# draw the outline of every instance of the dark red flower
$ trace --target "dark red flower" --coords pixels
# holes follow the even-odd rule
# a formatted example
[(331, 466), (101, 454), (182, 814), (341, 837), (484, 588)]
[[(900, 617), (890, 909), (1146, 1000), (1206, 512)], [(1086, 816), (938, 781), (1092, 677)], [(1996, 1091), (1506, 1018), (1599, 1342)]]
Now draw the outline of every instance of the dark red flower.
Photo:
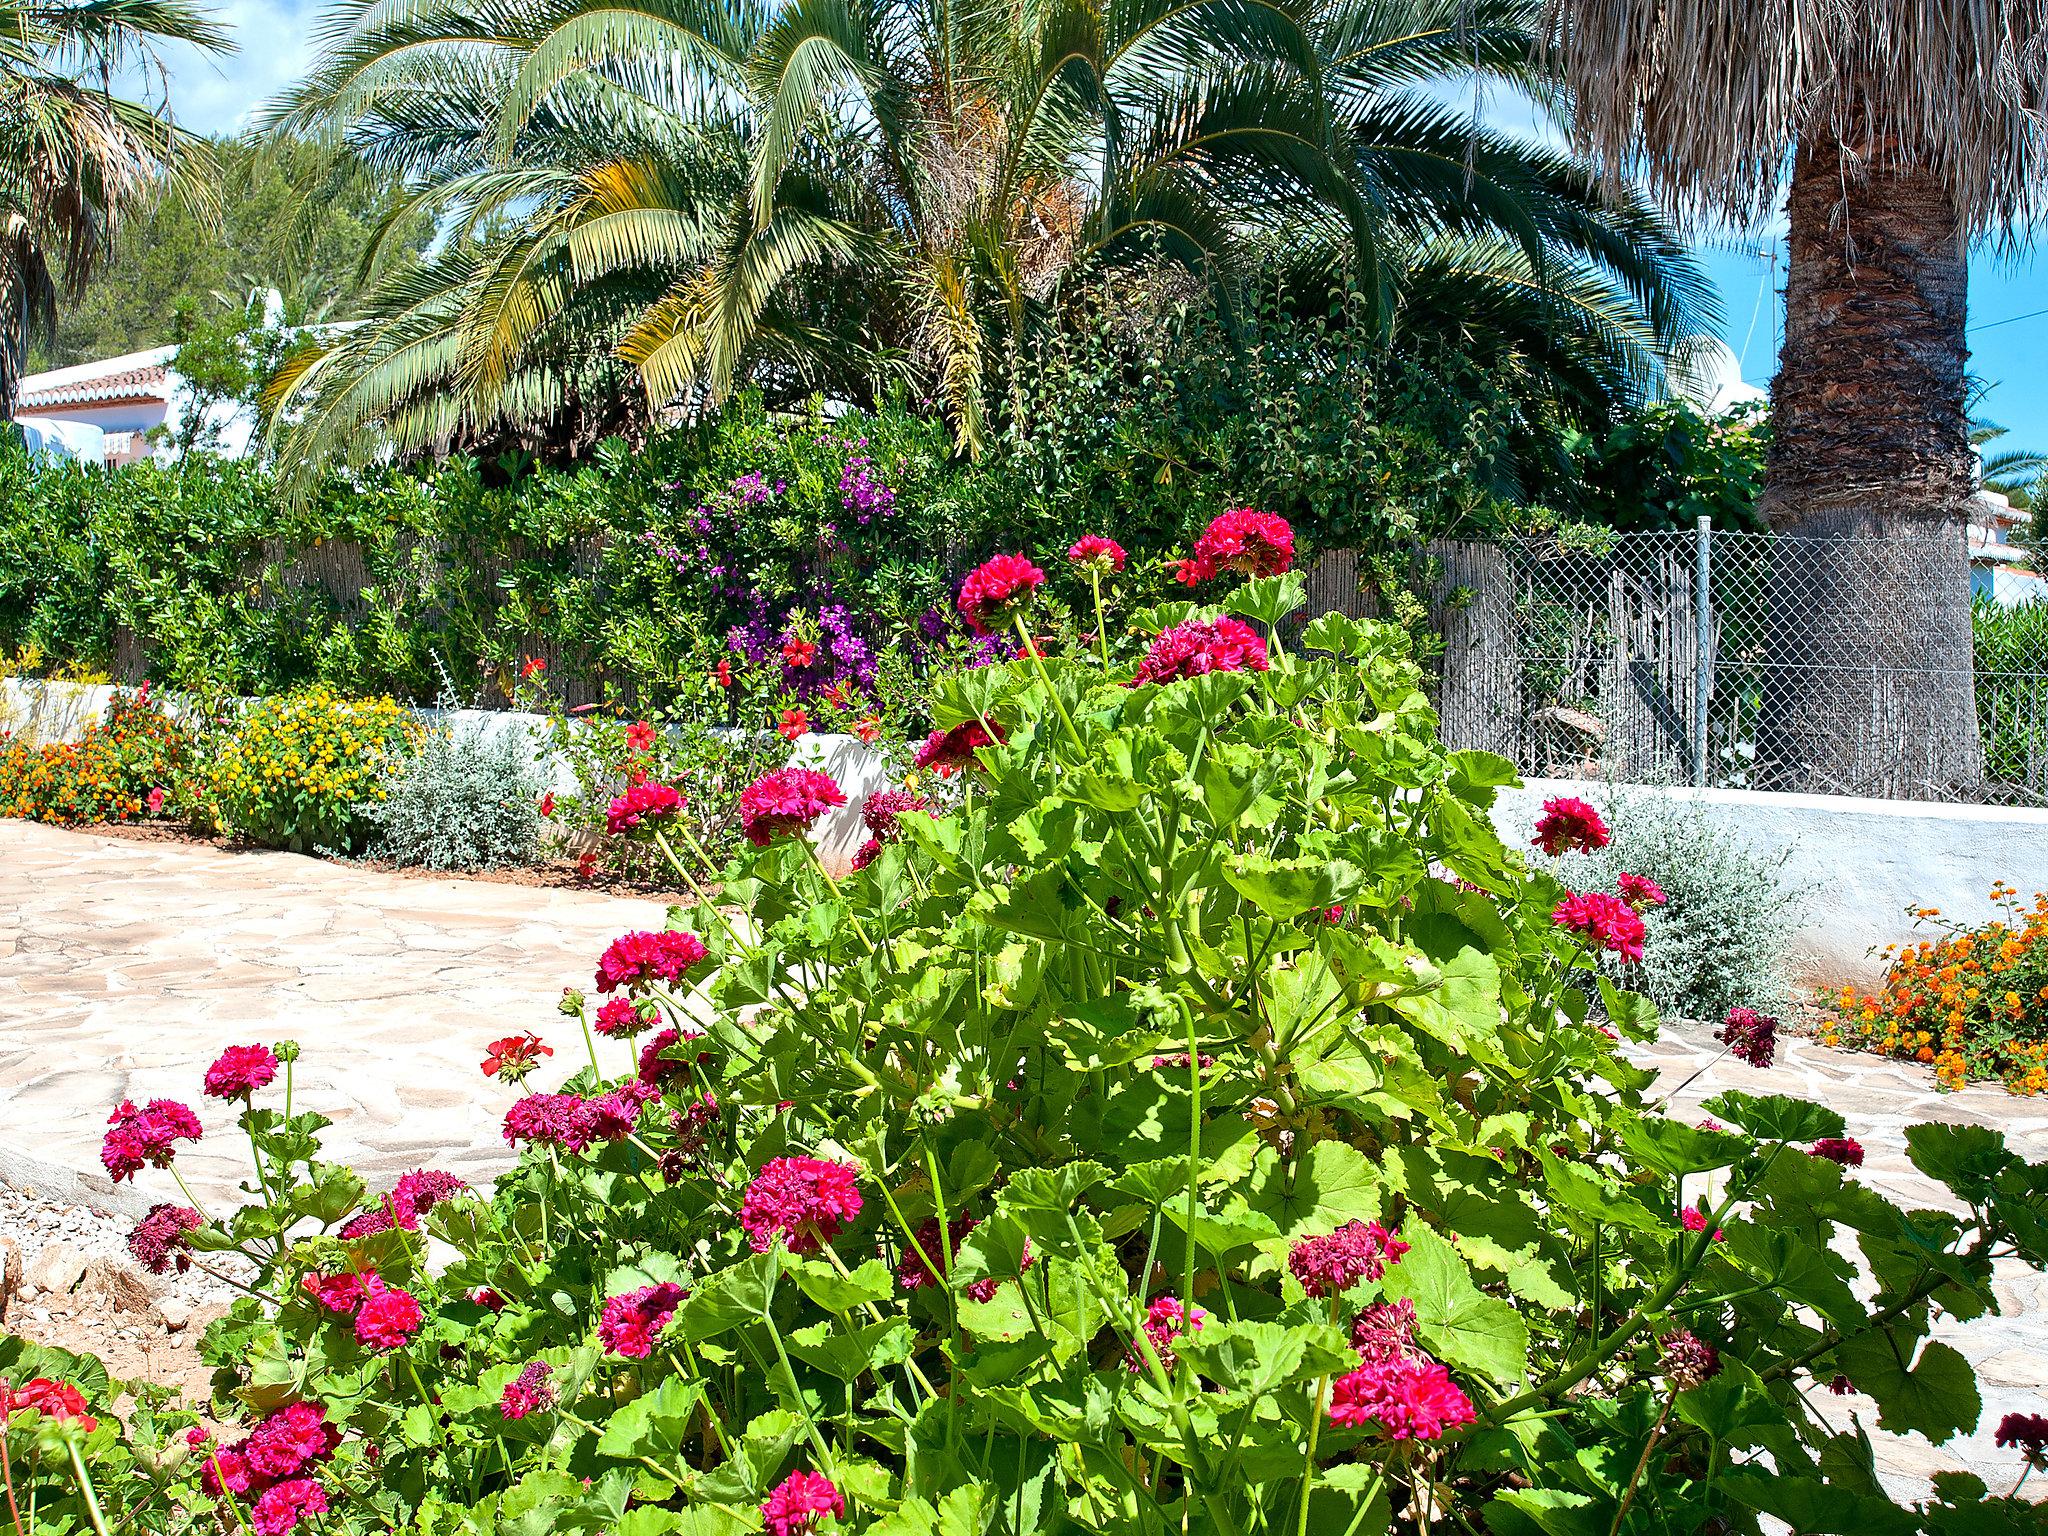
[(1257, 577), (1273, 576), (1291, 568), (1295, 543), (1290, 525), (1278, 516), (1249, 508), (1232, 508), (1215, 517), (1195, 543), (1191, 558), (1180, 561), (1176, 578), (1190, 587), (1215, 578), (1226, 569)]
[(1717, 1036), (1725, 1042), (1731, 1054), (1758, 1069), (1769, 1068), (1774, 1060), (1777, 1020), (1746, 1007), (1739, 1006), (1730, 1009)]
[(754, 1252), (768, 1252), (779, 1239), (790, 1252), (800, 1254), (815, 1252), (858, 1216), (864, 1202), (858, 1190), (858, 1170), (847, 1163), (806, 1157), (782, 1157), (767, 1161), (743, 1194), (739, 1220)]
[(128, 1237), (129, 1251), (147, 1271), (156, 1275), (167, 1274), (174, 1261), (178, 1272), (188, 1271), (191, 1261), (186, 1251), (188, 1234), (202, 1226), (203, 1222), (198, 1212), (190, 1208), (161, 1203), (153, 1206)]
[(917, 770), (932, 769), (945, 779), (961, 769), (978, 767), (977, 751), (987, 746), (1005, 744), (1007, 733), (999, 722), (990, 722), (990, 729), (984, 729), (980, 721), (974, 720), (946, 729), (934, 730), (915, 754), (913, 764)]
[(1223, 616), (1212, 623), (1192, 621), (1164, 630), (1153, 639), (1130, 685), (1161, 684), (1215, 672), (1266, 671), (1270, 669), (1264, 638), (1239, 620)]
[(1289, 1269), (1312, 1297), (1325, 1297), (1340, 1294), (1362, 1280), (1380, 1280), (1388, 1266), (1398, 1262), (1411, 1248), (1378, 1222), (1353, 1221), (1324, 1236), (1304, 1238), (1293, 1245), (1288, 1258)]
[(1611, 840), (1611, 833), (1596, 809), (1584, 800), (1570, 797), (1555, 797), (1544, 802), (1544, 814), (1536, 823), (1532, 845), (1554, 858), (1568, 851), (1590, 852), (1606, 846)]
[(1601, 949), (1618, 954), (1625, 960), (1641, 961), (1646, 930), (1638, 913), (1619, 898), (1603, 892), (1575, 893), (1558, 904), (1552, 913), (1554, 923)]
[(558, 1399), (552, 1380), (552, 1366), (538, 1361), (528, 1364), (517, 1378), (507, 1384), (501, 1395), (500, 1410), (503, 1420), (518, 1420), (552, 1408)]
[(1125, 569), (1127, 557), (1123, 548), (1114, 540), (1102, 535), (1088, 534), (1076, 541), (1067, 552), (1067, 559), (1075, 566), (1101, 574), (1120, 572)]
[(204, 1079), (204, 1091), (209, 1096), (223, 1099), (248, 1098), (274, 1080), (279, 1065), (278, 1058), (265, 1046), (258, 1044), (227, 1047), (208, 1069)]
[(689, 1294), (685, 1288), (672, 1282), (664, 1282), (608, 1298), (604, 1305), (598, 1331), (600, 1340), (607, 1351), (620, 1357), (644, 1359), (651, 1356), (654, 1346), (676, 1310)]
[(1826, 1137), (1817, 1140), (1809, 1150), (1812, 1156), (1833, 1161), (1846, 1167), (1860, 1167), (1865, 1159), (1864, 1148), (1853, 1138)]
[(1688, 1330), (1680, 1329), (1660, 1337), (1660, 1365), (1668, 1380), (1679, 1390), (1689, 1390), (1698, 1387), (1718, 1373), (1720, 1366), (1718, 1351)]

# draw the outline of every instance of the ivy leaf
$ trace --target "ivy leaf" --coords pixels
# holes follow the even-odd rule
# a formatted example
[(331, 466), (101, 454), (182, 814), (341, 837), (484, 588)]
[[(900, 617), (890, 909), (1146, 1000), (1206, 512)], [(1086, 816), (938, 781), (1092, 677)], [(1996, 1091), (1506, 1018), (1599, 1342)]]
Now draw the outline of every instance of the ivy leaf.
[(1516, 1383), (1527, 1373), (1528, 1329), (1511, 1304), (1480, 1291), (1466, 1262), (1444, 1238), (1415, 1218), (1405, 1222), (1401, 1236), (1411, 1245), (1409, 1253), (1387, 1270), (1382, 1292), (1391, 1299), (1408, 1299), (1414, 1304), (1420, 1338), (1445, 1364), (1479, 1372), (1499, 1383)]
[(1362, 1152), (1345, 1142), (1327, 1140), (1315, 1144), (1307, 1158), (1290, 1166), (1270, 1148), (1263, 1149), (1255, 1166), (1249, 1206), (1273, 1219), (1282, 1238), (1290, 1242), (1300, 1236), (1325, 1234), (1351, 1221), (1375, 1219), (1384, 1206), (1379, 1176)]
[(1952, 1347), (1938, 1341), (1927, 1340), (1911, 1370), (1901, 1366), (1899, 1345), (1889, 1329), (1878, 1329), (1848, 1338), (1836, 1351), (1836, 1361), (1857, 1387), (1878, 1401), (1880, 1428), (1899, 1434), (1920, 1433), (1937, 1445), (1977, 1426), (1982, 1406), (1974, 1372), (1967, 1359)]
[(1736, 1122), (1753, 1137), (1764, 1141), (1805, 1142), (1843, 1135), (1847, 1127), (1841, 1114), (1804, 1100), (1785, 1095), (1754, 1096), (1730, 1090), (1706, 1102), (1703, 1107), (1710, 1115)]

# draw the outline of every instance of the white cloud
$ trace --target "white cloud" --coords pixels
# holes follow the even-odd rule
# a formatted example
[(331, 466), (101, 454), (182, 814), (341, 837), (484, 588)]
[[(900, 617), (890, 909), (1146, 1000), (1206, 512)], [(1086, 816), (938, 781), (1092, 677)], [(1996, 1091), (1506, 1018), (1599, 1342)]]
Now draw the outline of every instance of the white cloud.
[(215, 0), (215, 18), (230, 29), (239, 52), (213, 56), (183, 45), (166, 49), (163, 58), (169, 73), (169, 102), (175, 118), (185, 129), (212, 134), (234, 134), (248, 127), (257, 110), (303, 75), (313, 59), (312, 26), (317, 6), (310, 0)]

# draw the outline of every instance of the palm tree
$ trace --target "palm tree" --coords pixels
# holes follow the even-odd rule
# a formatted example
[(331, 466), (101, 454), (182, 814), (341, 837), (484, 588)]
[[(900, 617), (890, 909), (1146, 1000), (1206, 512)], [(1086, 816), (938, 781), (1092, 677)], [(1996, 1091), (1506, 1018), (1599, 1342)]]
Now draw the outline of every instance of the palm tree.
[(1616, 176), (1640, 171), (1668, 206), (1688, 217), (1755, 223), (1785, 200), (1789, 228), (1785, 334), (1771, 407), (1773, 433), (1763, 503), (1773, 527), (1797, 540), (1775, 576), (1778, 686), (1760, 747), (1780, 785), (1870, 793), (1969, 791), (1982, 774), (1972, 683), (1967, 557), (1962, 528), (1975, 479), (1966, 416), (1966, 253), (1977, 238), (2021, 239), (2042, 208), (2043, 106), (2048, 103), (2048, 7), (2035, 0), (1641, 0), (1548, 0), (1547, 21), (1579, 140)]
[(897, 378), (943, 400), (965, 451), (985, 440), (995, 365), (1030, 327), (1054, 322), (1070, 276), (1170, 261), (1227, 295), (1248, 270), (1284, 250), (1311, 300), (1340, 279), (1364, 291), (1388, 336), (1450, 328), (1552, 362), (1559, 385), (1604, 408), (1655, 378), (1665, 349), (1709, 302), (1697, 273), (1636, 196), (1595, 192), (1571, 159), (1477, 126), (1442, 101), (1452, 71), (1530, 88), (1534, 0), (1056, 0), (1024, 7), (937, 0), (802, 0), (776, 9), (748, 0), (502, 0), (491, 6), (429, 0), (397, 12), (351, 0), (329, 21), (330, 51), (273, 119), (281, 131), (341, 133), (376, 166), (410, 177), (449, 233), (433, 262), (389, 274), (356, 331), (302, 357), (273, 392), (287, 461), (308, 465), (379, 435), (403, 448), (444, 446), (554, 408), (617, 358), (632, 364), (651, 412), (700, 409), (742, 382), (776, 393), (869, 398)]
[(163, 76), (157, 49), (174, 41), (223, 52), (232, 45), (210, 13), (183, 0), (0, 0), (0, 421), (12, 415), (31, 335), (52, 325), (62, 295), (77, 292), (109, 249), (123, 213), (144, 196), (166, 186), (201, 196), (207, 183), (189, 151), (191, 142), (175, 128), (163, 106), (125, 100), (110, 91), (109, 80), (131, 69)]

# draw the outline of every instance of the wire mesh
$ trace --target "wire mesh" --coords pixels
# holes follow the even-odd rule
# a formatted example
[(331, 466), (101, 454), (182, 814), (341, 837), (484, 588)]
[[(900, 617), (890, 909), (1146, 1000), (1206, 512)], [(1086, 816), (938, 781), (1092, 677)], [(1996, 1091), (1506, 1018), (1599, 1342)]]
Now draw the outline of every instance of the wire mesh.
[(1700, 531), (1438, 546), (1437, 610), (1444, 638), (1438, 703), (1450, 743), (1504, 753), (1531, 774), (1881, 797), (2048, 805), (2048, 582), (2023, 570), (1975, 566), (1961, 529), (1927, 524), (1876, 537), (1820, 538)]

